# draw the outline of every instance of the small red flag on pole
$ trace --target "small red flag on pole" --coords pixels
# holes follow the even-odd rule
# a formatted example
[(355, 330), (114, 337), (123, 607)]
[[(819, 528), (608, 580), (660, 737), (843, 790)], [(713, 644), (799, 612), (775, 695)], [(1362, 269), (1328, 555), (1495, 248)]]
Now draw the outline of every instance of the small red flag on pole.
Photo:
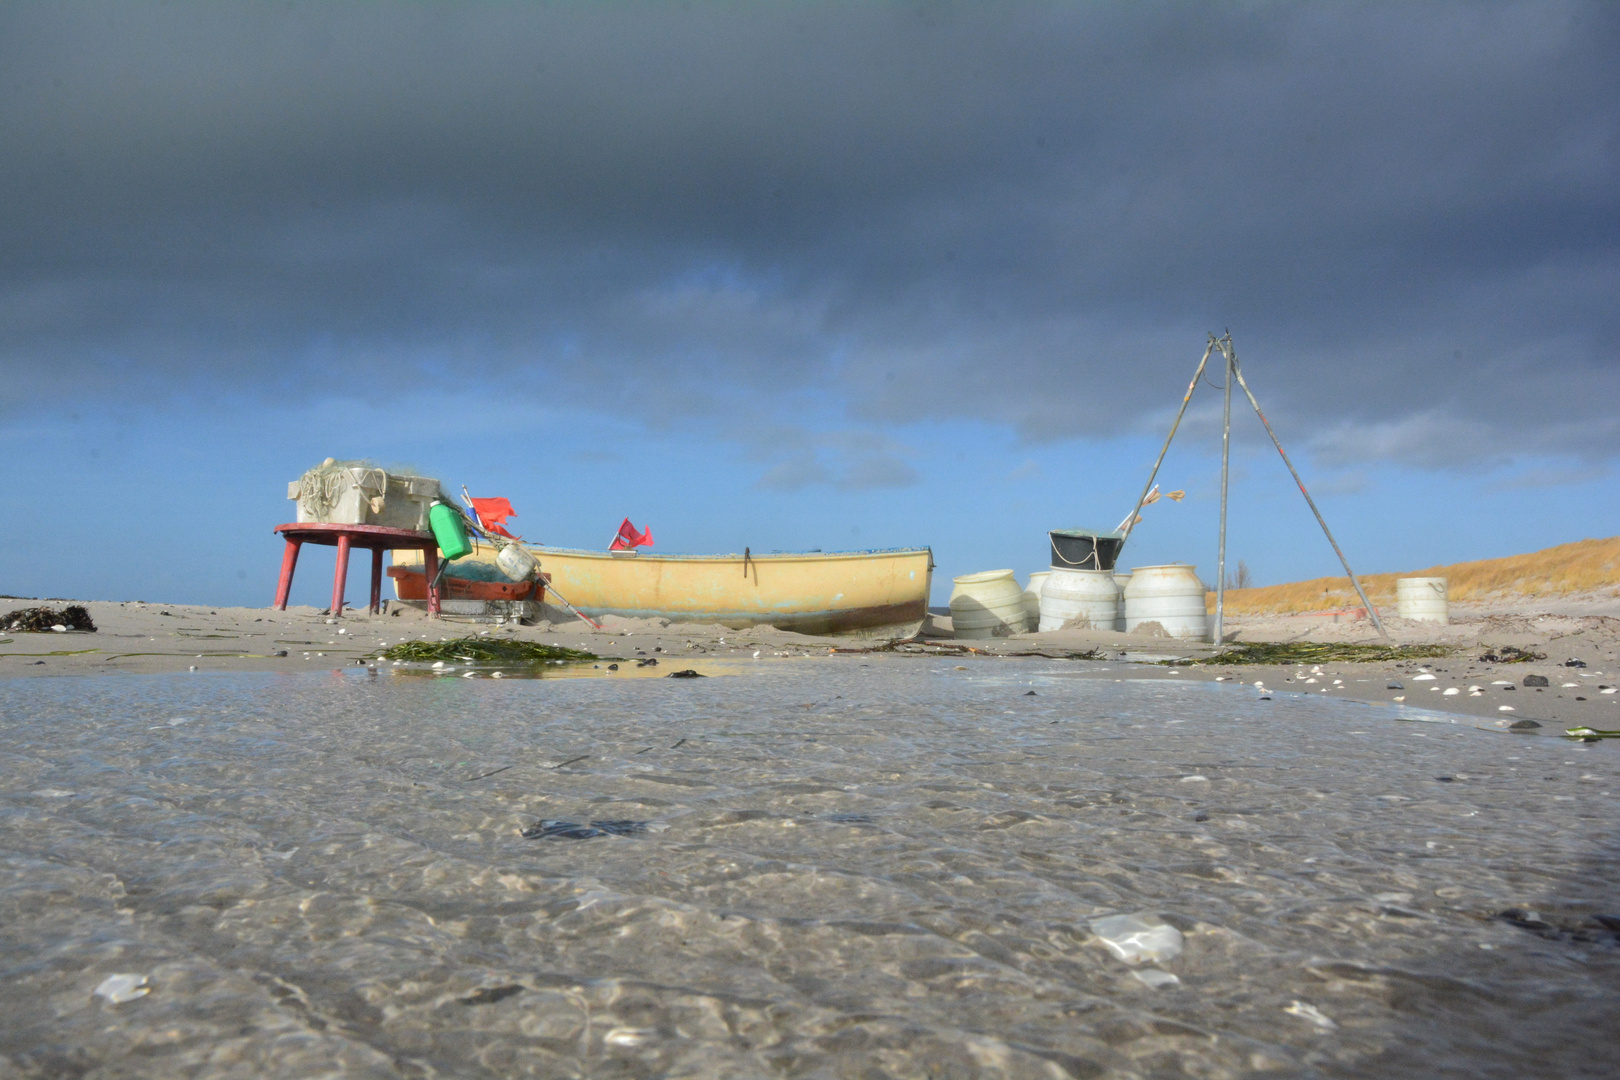
[(638, 532), (629, 519), (625, 518), (608, 550), (626, 550), (641, 546), (652, 546), (654, 542), (650, 527), (644, 531)]
[(486, 531), (513, 539), (521, 539), (508, 532), (503, 526), (504, 521), (516, 515), (508, 499), (498, 497), (486, 498), (468, 498), (479, 520), (479, 523)]

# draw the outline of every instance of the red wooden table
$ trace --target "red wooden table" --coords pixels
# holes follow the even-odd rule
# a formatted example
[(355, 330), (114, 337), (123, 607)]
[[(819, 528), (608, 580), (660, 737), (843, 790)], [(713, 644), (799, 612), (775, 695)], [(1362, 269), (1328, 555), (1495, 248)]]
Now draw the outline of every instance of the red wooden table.
[(337, 547), (337, 562), (333, 585), (332, 616), (341, 617), (350, 548), (355, 547), (370, 549), (372, 553), (369, 612), (376, 613), (380, 610), (382, 567), (382, 557), (385, 550), (421, 550), (424, 557), (424, 567), (429, 585), (427, 601), (430, 618), (440, 614), (440, 590), (433, 585), (437, 572), (437, 542), (431, 533), (380, 526), (308, 522), (278, 525), (274, 531), (283, 535), (286, 543), (275, 605), (277, 610), (285, 611), (300, 547), (305, 543)]

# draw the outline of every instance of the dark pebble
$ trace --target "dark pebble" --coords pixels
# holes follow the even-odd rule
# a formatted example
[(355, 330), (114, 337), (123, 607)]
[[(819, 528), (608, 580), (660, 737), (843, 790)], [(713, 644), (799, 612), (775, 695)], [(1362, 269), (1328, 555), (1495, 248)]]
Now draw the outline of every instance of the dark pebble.
[(1037, 693), (1032, 690), (1027, 692), (1024, 696), (1037, 696)]
[(1537, 729), (1542, 726), (1536, 721), (1528, 719), (1522, 719), (1514, 722), (1510, 726), (1510, 730), (1526, 730)]
[(495, 1003), (523, 992), (524, 986), (512, 984), (493, 987), (484, 987), (465, 997), (458, 999), (459, 1003), (468, 1006), (474, 1006)]
[(1522, 929), (1533, 931), (1545, 931), (1554, 929), (1551, 925), (1540, 918), (1536, 912), (1521, 909), (1511, 908), (1497, 913), (1496, 918), (1509, 923)]
[(525, 839), (563, 839), (580, 840), (612, 835), (627, 836), (644, 831), (647, 823), (643, 821), (623, 820), (592, 820), (588, 825), (561, 820), (543, 819), (520, 833)]
[(1455, 782), (1455, 778), (1451, 776), (1439, 776), (1435, 778), (1438, 782), (1450, 783)]
[(706, 677), (693, 669), (685, 669), (683, 670), (670, 673), (667, 677), (672, 678), (699, 678)]
[(615, 671), (619, 670), (618, 664), (608, 664), (607, 670), (611, 671)]
[(273, 655), (277, 657), (286, 657), (289, 655), (287, 650), (277, 650)]
[(1571, 658), (1565, 661), (1564, 666), (1571, 668), (1584, 668), (1587, 666), (1585, 662), (1578, 659)]
[(1588, 699), (1582, 696), (1576, 696), (1575, 699), (1577, 701), (1585, 701)]
[(1404, 690), (1404, 685), (1397, 681), (1392, 681), (1387, 684), (1386, 689), (1395, 690)]
[(1522, 685), (1526, 687), (1546, 687), (1550, 685), (1547, 677), (1539, 675), (1528, 675), (1522, 680)]
[(1201, 811), (1195, 814), (1193, 820), (1196, 822), (1204, 822), (1209, 820), (1209, 813)]

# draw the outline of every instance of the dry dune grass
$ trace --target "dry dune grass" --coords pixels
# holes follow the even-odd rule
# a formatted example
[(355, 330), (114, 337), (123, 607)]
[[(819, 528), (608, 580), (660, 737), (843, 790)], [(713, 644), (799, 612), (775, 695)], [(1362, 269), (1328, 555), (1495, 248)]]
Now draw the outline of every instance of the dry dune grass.
[[(1449, 582), (1449, 595), (1453, 603), (1515, 597), (1552, 597), (1620, 589), (1620, 537), (1577, 541), (1528, 554), (1428, 568), (1401, 573), (1364, 575), (1361, 580), (1371, 600), (1381, 607), (1394, 607), (1397, 577), (1446, 577)], [(1226, 592), (1227, 610), (1234, 614), (1290, 614), (1361, 606), (1347, 577), (1328, 577), (1267, 587)], [(1208, 603), (1213, 611), (1213, 592)]]

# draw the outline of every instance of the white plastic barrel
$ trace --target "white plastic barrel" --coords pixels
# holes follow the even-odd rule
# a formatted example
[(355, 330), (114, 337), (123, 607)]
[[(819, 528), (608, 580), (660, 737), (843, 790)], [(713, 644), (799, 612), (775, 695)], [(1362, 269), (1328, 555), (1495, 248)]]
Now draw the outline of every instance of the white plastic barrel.
[(1028, 618), (1024, 607), (1023, 594), (1011, 569), (1005, 569), (971, 574), (953, 578), (954, 587), (949, 602), (955, 636), (959, 638), (989, 638), (1023, 632), (1028, 629)]
[(1124, 592), (1129, 584), (1132, 575), (1128, 572), (1121, 572), (1115, 569), (1113, 576), (1115, 583), (1119, 586), (1121, 593), (1121, 600), (1118, 617), (1116, 621), (1115, 630), (1122, 631), (1126, 630), (1125, 617), (1125, 607), (1123, 598)]
[(1039, 571), (1031, 574), (1023, 593), (1023, 601), (1029, 625), (1034, 626), (1040, 621), (1040, 601), (1042, 587), (1050, 575), (1050, 571)]
[(1126, 631), (1134, 631), (1144, 623), (1157, 622), (1171, 637), (1186, 640), (1209, 640), (1210, 633), (1206, 602), (1207, 587), (1198, 577), (1194, 566), (1187, 564), (1171, 564), (1158, 566), (1135, 567), (1128, 585), (1124, 592)]
[(1396, 606), (1398, 616), (1407, 619), (1432, 622), (1444, 625), (1449, 624), (1448, 580), (1442, 577), (1426, 578), (1401, 578), (1396, 580)]
[(1078, 628), (1114, 630), (1119, 614), (1121, 593), (1111, 571), (1062, 569), (1053, 568), (1041, 593), (1039, 631), (1044, 632), (1061, 629), (1070, 624)]

